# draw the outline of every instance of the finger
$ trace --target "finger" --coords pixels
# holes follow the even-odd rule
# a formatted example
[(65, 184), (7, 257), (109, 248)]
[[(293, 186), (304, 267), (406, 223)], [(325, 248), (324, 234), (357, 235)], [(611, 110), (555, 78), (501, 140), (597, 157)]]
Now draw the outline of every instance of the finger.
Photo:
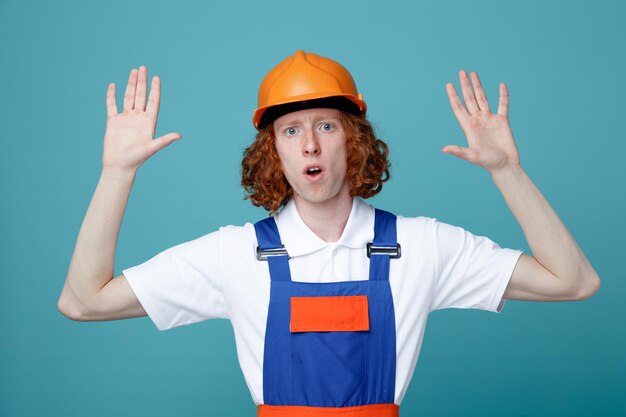
[(150, 155), (151, 155), (157, 152), (161, 149), (175, 141), (182, 139), (182, 135), (179, 133), (169, 133), (153, 140), (150, 144)]
[(157, 76), (153, 76), (150, 89), (150, 93), (147, 105), (146, 112), (151, 115), (156, 119), (158, 115), (160, 104), (160, 78)]
[(502, 83), (501, 82), (499, 90), (500, 94), (498, 109), (498, 115), (508, 116), (508, 111), (509, 99), (508, 90), (506, 84)]
[(135, 96), (137, 80), (137, 75), (138, 71), (136, 69), (132, 69), (130, 73), (127, 85), (124, 96), (124, 104), (123, 109), (124, 111), (133, 109), (135, 104)]
[(141, 111), (145, 111), (146, 103), (147, 78), (147, 69), (144, 65), (139, 67), (137, 86), (136, 88), (135, 101), (135, 108)]
[(451, 108), (455, 116), (460, 124), (463, 125), (465, 121), (469, 116), (459, 97), (453, 84), (448, 82), (446, 85), (446, 90), (449, 100)]
[(115, 83), (109, 83), (106, 96), (106, 101), (107, 117), (113, 116), (117, 114), (117, 108), (115, 95), (116, 89)]
[(459, 158), (466, 160), (466, 161), (474, 163), (476, 155), (475, 151), (472, 149), (459, 146), (455, 145), (446, 145), (442, 150), (442, 152), (453, 155)]
[(471, 72), (470, 75), (476, 98), (478, 105), (481, 111), (485, 111), (490, 112), (489, 105), (483, 88), (478, 75), (476, 72)]
[(459, 74), (462, 92), (464, 99), (465, 105), (469, 114), (471, 115), (480, 111), (477, 103), (466, 71), (462, 69)]

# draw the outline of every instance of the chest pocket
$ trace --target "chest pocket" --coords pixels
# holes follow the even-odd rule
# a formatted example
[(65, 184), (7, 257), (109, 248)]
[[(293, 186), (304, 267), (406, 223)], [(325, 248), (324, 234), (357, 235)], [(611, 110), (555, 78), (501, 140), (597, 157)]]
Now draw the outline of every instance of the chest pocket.
[(321, 406), (355, 405), (362, 403), (366, 397), (370, 331), (368, 300), (368, 295), (354, 295), (350, 296), (290, 296), (290, 320), (293, 392), (296, 398), (303, 398), (306, 405), (321, 401)]
[(290, 297), (290, 329), (291, 333), (310, 332), (346, 332), (369, 331), (369, 318), (368, 299), (367, 295), (356, 295), (352, 296), (330, 296), (296, 297)]

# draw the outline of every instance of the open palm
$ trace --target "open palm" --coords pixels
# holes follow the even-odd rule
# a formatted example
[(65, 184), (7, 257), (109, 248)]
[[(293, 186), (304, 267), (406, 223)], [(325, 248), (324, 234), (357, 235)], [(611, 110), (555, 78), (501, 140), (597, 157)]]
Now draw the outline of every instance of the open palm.
[(491, 173), (507, 166), (514, 165), (519, 165), (519, 156), (508, 119), (508, 92), (505, 84), (500, 84), (500, 95), (498, 109), (496, 115), (490, 111), (486, 96), (477, 73), (471, 72), (473, 88), (466, 72), (462, 69), (459, 73), (460, 82), (465, 105), (463, 105), (452, 83), (447, 83), (446, 88), (451, 107), (460, 125), (466, 136), (468, 147), (449, 145), (443, 148), (443, 152), (451, 154), (487, 169)]
[(160, 103), (160, 80), (158, 76), (154, 76), (152, 80), (149, 99), (146, 101), (147, 91), (147, 68), (142, 66), (138, 69), (131, 70), (124, 96), (123, 112), (118, 113), (115, 95), (115, 84), (111, 83), (108, 87), (106, 99), (107, 117), (103, 156), (103, 169), (138, 169), (142, 163), (159, 150), (182, 137), (179, 133), (169, 133), (154, 140)]

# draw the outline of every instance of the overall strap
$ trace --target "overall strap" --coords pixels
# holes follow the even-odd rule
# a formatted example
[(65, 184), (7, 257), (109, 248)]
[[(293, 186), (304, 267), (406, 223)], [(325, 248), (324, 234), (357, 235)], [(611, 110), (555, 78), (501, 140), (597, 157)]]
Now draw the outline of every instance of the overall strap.
[(273, 217), (269, 217), (254, 224), (257, 240), (259, 245), (257, 248), (257, 260), (267, 260), (269, 265), (270, 277), (272, 281), (291, 281), (291, 276), (288, 261), (288, 254), (283, 245), (280, 238), (276, 223)]
[(375, 209), (374, 241), (367, 245), (367, 253), (370, 258), (370, 267), (369, 280), (388, 280), (389, 276), (390, 258), (400, 258), (400, 246), (397, 242), (397, 237), (396, 216), (384, 210)]

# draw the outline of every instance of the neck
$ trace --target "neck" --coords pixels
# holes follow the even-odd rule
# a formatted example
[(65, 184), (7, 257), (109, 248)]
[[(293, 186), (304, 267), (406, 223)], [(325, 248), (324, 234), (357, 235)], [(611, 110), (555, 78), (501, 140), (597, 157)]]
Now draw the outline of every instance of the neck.
[(298, 213), (305, 224), (321, 239), (327, 242), (335, 242), (339, 240), (346, 225), (352, 209), (353, 198), (348, 194), (335, 200), (321, 203), (314, 203), (305, 201), (297, 196), (294, 196), (294, 200)]

